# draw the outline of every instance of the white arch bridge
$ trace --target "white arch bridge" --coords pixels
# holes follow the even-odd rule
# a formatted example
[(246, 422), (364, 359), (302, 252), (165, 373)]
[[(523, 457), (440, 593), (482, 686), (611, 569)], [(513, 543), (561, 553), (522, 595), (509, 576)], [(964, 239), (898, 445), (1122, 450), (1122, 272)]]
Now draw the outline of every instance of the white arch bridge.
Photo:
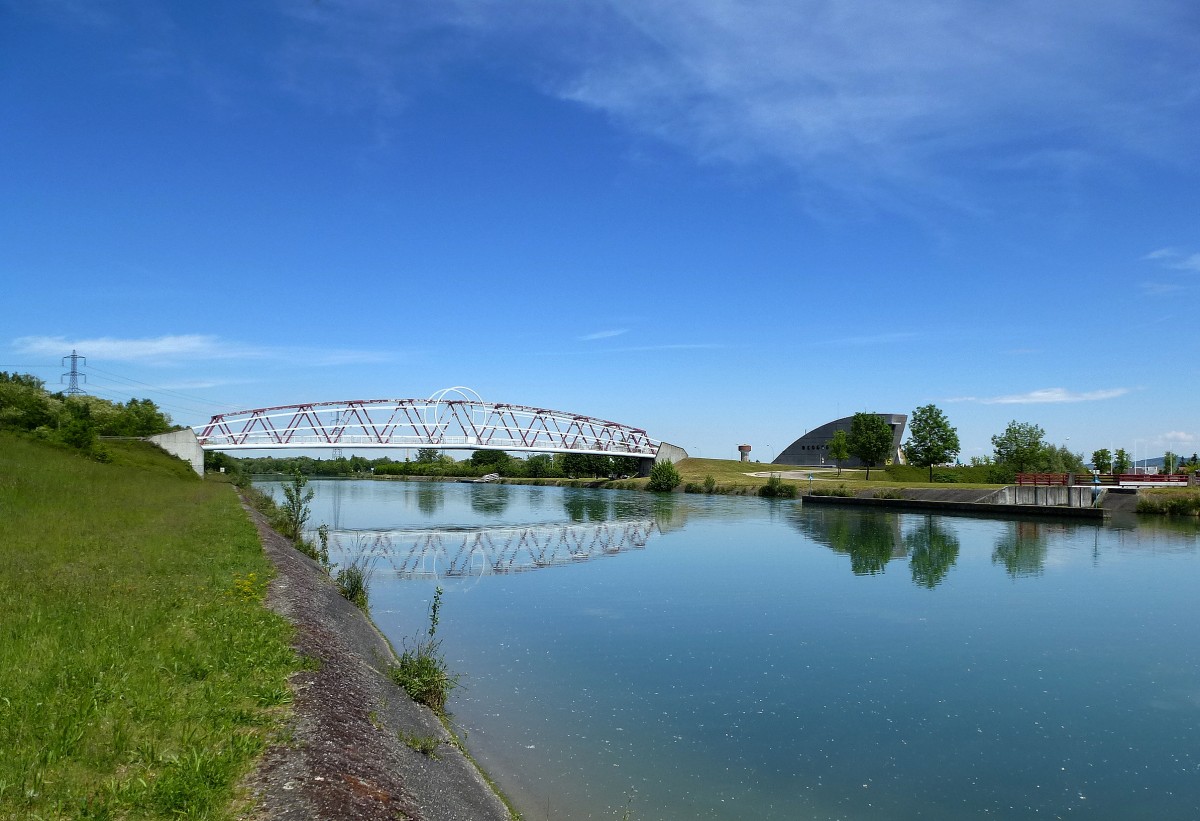
[(662, 455), (674, 461), (687, 455), (683, 450), (651, 438), (644, 430), (584, 415), (527, 406), (486, 402), (467, 388), (448, 388), (427, 399), (382, 399), (308, 403), (255, 409), (216, 415), (205, 425), (193, 427), (204, 450), (427, 448), (450, 450), (501, 450), (513, 452), (599, 454), (654, 459)]

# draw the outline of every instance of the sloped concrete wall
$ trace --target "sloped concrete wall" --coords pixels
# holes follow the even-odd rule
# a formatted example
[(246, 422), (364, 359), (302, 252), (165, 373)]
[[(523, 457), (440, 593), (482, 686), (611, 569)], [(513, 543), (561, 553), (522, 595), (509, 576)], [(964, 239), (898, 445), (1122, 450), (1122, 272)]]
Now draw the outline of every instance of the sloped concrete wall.
[(203, 451), (194, 432), (190, 428), (152, 436), (146, 439), (157, 445), (167, 452), (189, 463), (197, 474), (203, 478), (204, 472), (204, 460)]
[(682, 448), (662, 441), (654, 459), (646, 458), (639, 460), (639, 477), (648, 477), (655, 463), (662, 461), (666, 461), (673, 464), (687, 458), (689, 454)]

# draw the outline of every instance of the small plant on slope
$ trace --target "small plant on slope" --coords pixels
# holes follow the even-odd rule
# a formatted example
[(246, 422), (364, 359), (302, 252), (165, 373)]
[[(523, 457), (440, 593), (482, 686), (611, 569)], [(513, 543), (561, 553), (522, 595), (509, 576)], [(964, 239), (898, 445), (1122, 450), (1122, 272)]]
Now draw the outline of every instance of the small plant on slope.
[(390, 677), (416, 701), (429, 707), (440, 715), (444, 713), (449, 694), (458, 684), (459, 676), (448, 671), (444, 656), (440, 651), (440, 641), (435, 637), (439, 621), (442, 591), (440, 585), (436, 589), (430, 608), (430, 623), (425, 637), (417, 640), (411, 649), (406, 645), (397, 665), (389, 671)]

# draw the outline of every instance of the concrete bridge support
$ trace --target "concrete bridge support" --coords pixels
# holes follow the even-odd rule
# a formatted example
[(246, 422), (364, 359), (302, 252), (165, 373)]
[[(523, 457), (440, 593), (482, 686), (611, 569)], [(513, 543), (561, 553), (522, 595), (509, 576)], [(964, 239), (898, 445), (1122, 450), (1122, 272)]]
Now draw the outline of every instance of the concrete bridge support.
[(147, 437), (147, 441), (154, 443), (168, 453), (182, 459), (190, 464), (193, 469), (202, 478), (204, 474), (204, 454), (197, 436), (192, 429), (185, 429)]
[(660, 445), (655, 458), (644, 458), (639, 460), (639, 477), (648, 477), (656, 462), (665, 461), (673, 464), (685, 459), (690, 455), (683, 448), (663, 441)]

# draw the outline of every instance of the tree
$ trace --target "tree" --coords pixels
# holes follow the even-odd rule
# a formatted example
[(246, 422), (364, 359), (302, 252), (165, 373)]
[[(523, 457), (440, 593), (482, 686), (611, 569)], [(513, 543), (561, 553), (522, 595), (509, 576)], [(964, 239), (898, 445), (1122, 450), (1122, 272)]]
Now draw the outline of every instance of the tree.
[(1121, 448), (1116, 450), (1112, 468), (1112, 472), (1118, 474), (1124, 474), (1128, 472), (1132, 465), (1130, 456), (1125, 449)]
[(587, 455), (578, 453), (566, 453), (561, 455), (561, 469), (564, 474), (571, 478), (575, 478), (585, 475), (591, 466), (591, 463)]
[(292, 475), (291, 481), (283, 485), (283, 491), (285, 499), (281, 509), (282, 526), (281, 533), (296, 542), (301, 539), (304, 527), (310, 517), (310, 510), (308, 503), (314, 498), (314, 491), (310, 488), (306, 489), (308, 481), (303, 474), (297, 472)]
[(1112, 472), (1113, 459), (1112, 454), (1108, 449), (1103, 448), (1093, 452), (1091, 459), (1093, 468), (1100, 473), (1108, 473)]
[(828, 455), (834, 460), (838, 470), (838, 476), (841, 477), (842, 462), (849, 458), (850, 454), (848, 446), (846, 431), (838, 429), (828, 443)]
[(850, 454), (860, 459), (867, 468), (866, 477), (869, 481), (870, 468), (885, 460), (893, 444), (894, 433), (890, 425), (880, 416), (874, 413), (858, 412), (853, 416), (847, 442)]
[(1032, 423), (1023, 423), (1013, 420), (1006, 428), (1004, 433), (992, 437), (996, 462), (1007, 466), (1017, 473), (1034, 471), (1041, 463), (1047, 446), (1043, 439), (1045, 430)]
[(473, 452), (470, 462), (473, 467), (492, 468), (497, 472), (502, 468), (507, 465), (511, 458), (508, 453), (502, 450), (478, 450)]
[(437, 463), (440, 459), (440, 454), (438, 449), (434, 448), (420, 448), (417, 452), (415, 461), (418, 463)]
[(1164, 454), (1164, 473), (1169, 474), (1175, 473), (1180, 461), (1180, 457), (1176, 454), (1169, 450)]
[(533, 478), (553, 476), (554, 468), (554, 464), (550, 455), (546, 454), (538, 454), (529, 457), (526, 461), (526, 475)]
[(910, 464), (929, 468), (929, 481), (933, 482), (933, 466), (943, 464), (956, 458), (960, 450), (960, 444), (956, 429), (950, 425), (944, 413), (932, 403), (914, 410), (910, 422), (910, 438), (904, 447), (904, 452)]
[(673, 463), (666, 461), (658, 461), (652, 468), (647, 488), (652, 491), (659, 492), (669, 492), (680, 484), (681, 478)]

